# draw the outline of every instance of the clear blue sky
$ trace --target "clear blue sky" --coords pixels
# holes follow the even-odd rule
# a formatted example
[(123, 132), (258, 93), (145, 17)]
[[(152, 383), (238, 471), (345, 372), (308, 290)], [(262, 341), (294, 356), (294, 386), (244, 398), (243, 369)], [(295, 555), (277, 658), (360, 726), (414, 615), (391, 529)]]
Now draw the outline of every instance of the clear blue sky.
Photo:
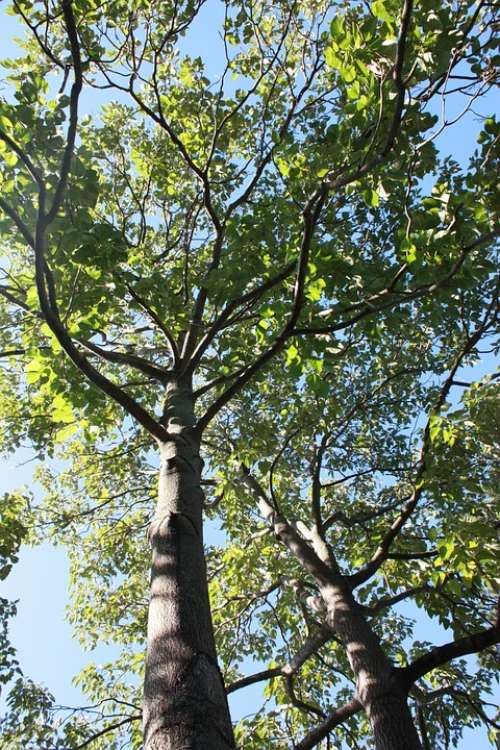
[[(98, 663), (106, 660), (114, 654), (113, 648), (100, 647), (90, 654), (84, 652), (78, 643), (72, 639), (71, 628), (65, 620), (65, 608), (68, 602), (68, 563), (64, 549), (44, 545), (34, 549), (23, 549), (18, 564), (2, 586), (1, 595), (11, 599), (20, 599), (17, 617), (11, 627), (12, 641), (17, 648), (22, 668), (27, 675), (36, 681), (44, 683), (55, 695), (58, 704), (75, 705), (86, 703), (83, 697), (71, 684), (72, 678), (90, 659)], [(192, 54), (200, 55), (206, 59), (209, 74), (215, 71), (221, 43), (215, 31), (217, 21), (223, 17), (222, 4), (216, 0), (209, 0), (184, 47)], [(0, 494), (31, 482), (33, 455), (27, 448), (6, 461), (0, 460)], [(464, 162), (469, 154), (463, 153), (463, 144), (474, 142), (473, 135), (478, 126), (475, 115), (470, 114), (453, 133), (439, 138), (439, 147)], [(14, 20), (4, 12), (7, 3), (0, 1), (0, 58), (11, 56), (16, 52), (12, 39), (17, 32)], [(252, 704), (260, 694), (260, 688), (256, 686), (242, 691), (231, 697), (231, 705), (234, 718), (250, 713)], [(485, 731), (466, 731), (459, 750), (485, 750), (491, 747), (487, 741)], [(419, 625), (417, 638), (438, 643), (447, 640), (443, 630), (434, 622), (427, 620)], [(479, 364), (472, 376), (480, 376), (485, 370), (492, 371), (494, 363), (490, 361)], [(84, 100), (84, 108), (95, 111), (101, 97)], [(415, 616), (416, 612), (410, 609), (406, 611)]]

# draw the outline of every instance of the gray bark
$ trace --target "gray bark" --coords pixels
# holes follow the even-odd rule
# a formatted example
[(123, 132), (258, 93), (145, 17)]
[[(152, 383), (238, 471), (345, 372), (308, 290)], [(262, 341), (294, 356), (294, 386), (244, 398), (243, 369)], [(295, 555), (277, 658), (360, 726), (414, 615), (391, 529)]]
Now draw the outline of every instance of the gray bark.
[(366, 712), (373, 733), (376, 750), (423, 750), (408, 704), (405, 687), (398, 678), (396, 671), (384, 651), (377, 636), (358, 607), (347, 584), (323, 586), (322, 593), (328, 612), (328, 622), (341, 639), (345, 647), (350, 664), (356, 678), (357, 698)]
[(210, 612), (202, 532), (202, 491), (200, 486), (202, 463), (199, 453), (199, 436), (194, 427), (195, 421), (190, 383), (168, 385), (163, 421), (170, 437), (160, 445), (160, 470), (158, 503), (150, 531), (152, 550), (152, 565), (143, 714), (145, 750), (227, 750), (235, 747), (224, 685), (218, 666)]
[[(277, 535), (300, 562), (304, 569), (316, 579), (324, 604), (328, 626), (342, 641), (356, 679), (357, 693), (353, 702), (339, 710), (339, 717), (353, 715), (358, 704), (366, 713), (372, 729), (377, 750), (423, 750), (407, 702), (408, 683), (406, 679), (401, 677), (402, 670), (396, 671), (386, 655), (376, 634), (370, 626), (359, 605), (355, 602), (349, 582), (342, 574), (334, 557), (317, 528), (302, 527), (303, 535), (272, 506), (262, 488), (244, 465), (242, 469), (242, 479), (253, 494), (263, 516)], [(307, 739), (301, 746), (312, 747)], [(336, 716), (332, 716), (332, 726), (336, 725)], [(328, 734), (319, 732), (322, 738)]]

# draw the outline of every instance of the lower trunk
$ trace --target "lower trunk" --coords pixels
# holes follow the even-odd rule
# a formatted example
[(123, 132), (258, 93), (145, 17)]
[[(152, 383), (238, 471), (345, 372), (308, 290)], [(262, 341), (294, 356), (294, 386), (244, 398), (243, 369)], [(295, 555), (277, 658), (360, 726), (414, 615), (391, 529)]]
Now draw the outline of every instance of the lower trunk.
[(422, 750), (422, 746), (408, 706), (406, 692), (398, 681), (393, 666), (384, 651), (376, 634), (370, 626), (354, 600), (350, 591), (342, 586), (327, 586), (322, 593), (327, 606), (329, 623), (341, 639), (346, 649), (348, 658), (356, 678), (357, 696), (365, 711), (373, 733), (375, 750)]
[(150, 539), (153, 550), (143, 713), (145, 750), (228, 750), (235, 747), (223, 680), (218, 667), (210, 613), (202, 534), (202, 495), (200, 484), (202, 462), (199, 456), (199, 443), (186, 415), (186, 408), (180, 410), (181, 418), (175, 419), (175, 412), (184, 393), (170, 395), (171, 410), (166, 425), (173, 438), (161, 447), (159, 500), (150, 531)]
[(406, 696), (397, 690), (385, 694), (382, 692), (371, 700), (367, 712), (370, 723), (374, 736), (376, 750), (423, 750), (421, 743), (408, 706)]

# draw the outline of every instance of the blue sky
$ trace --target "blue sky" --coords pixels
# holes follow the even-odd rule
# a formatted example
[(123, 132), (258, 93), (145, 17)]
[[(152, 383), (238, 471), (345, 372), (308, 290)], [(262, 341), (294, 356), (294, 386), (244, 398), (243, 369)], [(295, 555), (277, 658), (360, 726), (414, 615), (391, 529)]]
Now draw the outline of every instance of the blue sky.
[[(71, 685), (71, 679), (89, 659), (100, 663), (113, 654), (113, 649), (100, 647), (90, 654), (84, 652), (78, 643), (72, 639), (71, 628), (65, 620), (65, 608), (68, 602), (68, 563), (64, 549), (44, 545), (37, 548), (22, 550), (19, 563), (2, 586), (1, 595), (11, 599), (19, 599), (18, 614), (11, 627), (11, 635), (25, 673), (36, 681), (44, 683), (55, 695), (58, 703), (73, 705), (85, 702), (79, 691)], [(217, 36), (215, 21), (222, 17), (222, 3), (210, 0), (200, 16), (183, 48), (191, 54), (206, 58), (209, 74), (215, 71), (221, 43)], [(0, 460), (0, 494), (25, 484), (30, 485), (34, 466), (32, 453), (26, 448), (7, 460)], [(467, 156), (463, 151), (463, 144), (474, 142), (472, 136), (478, 127), (476, 114), (470, 113), (452, 133), (441, 136), (438, 141), (439, 147), (464, 162)], [(11, 39), (17, 32), (14, 20), (5, 14), (6, 2), (0, 0), (0, 58), (11, 55), (16, 51)], [(234, 717), (249, 713), (261, 689), (255, 686), (230, 698)], [(446, 639), (442, 630), (436, 623), (426, 620), (419, 625), (418, 638), (439, 643)], [(466, 750), (473, 745), (476, 750), (485, 750), (490, 747), (484, 731), (467, 732), (459, 749)], [(84, 100), (84, 108), (95, 111), (101, 100), (105, 101), (106, 94), (94, 95)], [(479, 364), (477, 371), (470, 373), (473, 377), (492, 370), (494, 363), (487, 361)], [(478, 109), (486, 115), (482, 103)]]

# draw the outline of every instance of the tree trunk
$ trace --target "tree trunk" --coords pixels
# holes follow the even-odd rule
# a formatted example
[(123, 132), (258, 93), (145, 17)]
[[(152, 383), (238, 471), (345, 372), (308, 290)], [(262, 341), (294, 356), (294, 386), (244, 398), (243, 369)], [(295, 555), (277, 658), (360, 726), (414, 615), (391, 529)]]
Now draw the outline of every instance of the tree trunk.
[(202, 491), (200, 486), (202, 463), (199, 453), (199, 437), (195, 428), (191, 384), (171, 383), (167, 389), (167, 398), (163, 420), (172, 438), (160, 446), (159, 496), (155, 516), (150, 528), (150, 539), (153, 552), (147, 643), (143, 715), (144, 719), (144, 750), (227, 750), (235, 747), (224, 685), (218, 666), (210, 612), (202, 533)]
[(346, 649), (348, 658), (356, 679), (357, 697), (366, 712), (374, 737), (375, 750), (423, 750), (407, 701), (406, 691), (397, 678), (395, 669), (385, 653), (378, 637), (365, 618), (347, 586), (343, 585), (336, 586), (328, 585), (322, 591), (323, 598), (327, 607), (329, 623), (341, 639)]

